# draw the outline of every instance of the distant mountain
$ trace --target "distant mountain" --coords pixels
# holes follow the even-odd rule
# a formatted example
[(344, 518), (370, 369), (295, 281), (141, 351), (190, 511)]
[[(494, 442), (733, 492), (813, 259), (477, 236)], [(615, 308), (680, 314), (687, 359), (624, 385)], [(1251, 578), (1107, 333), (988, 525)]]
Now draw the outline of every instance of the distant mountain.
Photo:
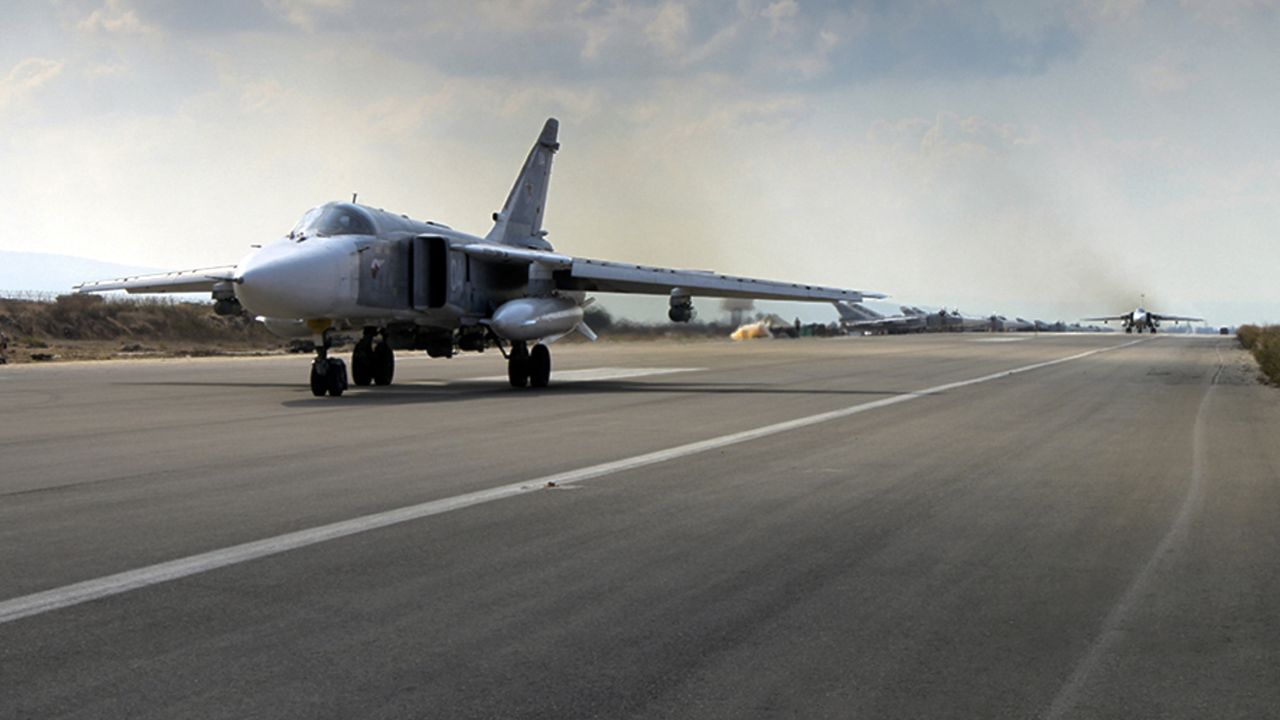
[(54, 254), (0, 251), (0, 291), (69, 292), (74, 285), (89, 280), (106, 279), (161, 271), (153, 268), (124, 265), (79, 257)]

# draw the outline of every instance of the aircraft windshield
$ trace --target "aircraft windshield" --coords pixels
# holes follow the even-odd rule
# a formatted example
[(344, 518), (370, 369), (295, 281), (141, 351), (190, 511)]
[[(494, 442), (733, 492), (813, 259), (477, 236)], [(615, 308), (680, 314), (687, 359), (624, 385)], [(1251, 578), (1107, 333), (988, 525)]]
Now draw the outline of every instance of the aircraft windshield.
[(320, 236), (343, 235), (376, 235), (376, 230), (372, 220), (363, 210), (356, 206), (347, 204), (334, 204), (314, 208), (307, 212), (292, 231), (291, 235), (296, 236), (315, 235)]

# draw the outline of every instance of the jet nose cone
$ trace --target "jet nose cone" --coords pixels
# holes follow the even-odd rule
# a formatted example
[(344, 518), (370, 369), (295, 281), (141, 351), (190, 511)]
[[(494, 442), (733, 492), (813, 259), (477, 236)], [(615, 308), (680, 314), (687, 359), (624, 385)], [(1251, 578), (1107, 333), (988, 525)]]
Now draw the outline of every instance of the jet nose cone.
[(243, 306), (255, 314), (277, 318), (319, 318), (328, 316), (337, 300), (340, 259), (335, 254), (295, 245), (291, 247), (267, 247), (245, 259), (237, 269), (235, 291)]

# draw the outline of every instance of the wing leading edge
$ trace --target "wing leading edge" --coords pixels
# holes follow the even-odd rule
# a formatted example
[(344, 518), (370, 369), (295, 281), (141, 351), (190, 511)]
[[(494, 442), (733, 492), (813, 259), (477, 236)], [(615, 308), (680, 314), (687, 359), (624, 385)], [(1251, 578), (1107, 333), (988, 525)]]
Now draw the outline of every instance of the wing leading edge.
[(91, 293), (124, 290), (130, 293), (176, 293), (211, 292), (234, 281), (235, 265), (215, 267), (136, 276), (83, 283), (72, 288), (79, 293)]
[(480, 260), (511, 264), (539, 263), (553, 270), (556, 288), (562, 290), (664, 295), (675, 294), (694, 296), (725, 297), (773, 300), (820, 301), (846, 301), (857, 302), (865, 298), (884, 298), (886, 294), (728, 275), (708, 271), (675, 269), (574, 257), (557, 253), (476, 243), (463, 246), (462, 251)]

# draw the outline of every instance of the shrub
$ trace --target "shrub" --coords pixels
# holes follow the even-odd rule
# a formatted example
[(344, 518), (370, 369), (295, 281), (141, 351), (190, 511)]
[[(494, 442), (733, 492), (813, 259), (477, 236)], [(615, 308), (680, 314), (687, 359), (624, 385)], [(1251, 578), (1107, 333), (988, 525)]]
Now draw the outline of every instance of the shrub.
[(1263, 374), (1271, 383), (1280, 385), (1280, 326), (1268, 326), (1260, 332), (1253, 349), (1253, 353)]
[(1262, 328), (1256, 325), (1249, 324), (1238, 327), (1236, 335), (1241, 347), (1247, 350), (1253, 350), (1260, 334), (1262, 332)]

